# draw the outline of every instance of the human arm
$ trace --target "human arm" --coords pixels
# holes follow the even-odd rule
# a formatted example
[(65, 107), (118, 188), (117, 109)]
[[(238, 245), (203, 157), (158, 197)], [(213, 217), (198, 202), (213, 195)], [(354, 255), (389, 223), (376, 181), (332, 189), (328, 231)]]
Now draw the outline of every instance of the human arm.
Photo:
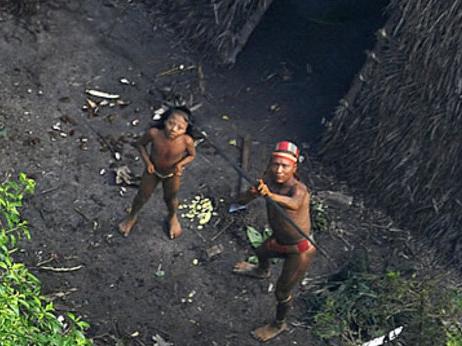
[(270, 198), (277, 203), (282, 207), (286, 209), (293, 210), (298, 210), (302, 205), (304, 201), (309, 195), (307, 189), (299, 184), (295, 184), (292, 189), (290, 195), (283, 195), (272, 192), (263, 180), (259, 180), (259, 183), (257, 187), (258, 193), (262, 196)]
[[(238, 199), (238, 203), (242, 205), (245, 205), (249, 203), (260, 196), (260, 194), (258, 190), (258, 184), (255, 186), (250, 186), (249, 189), (239, 195)], [(262, 178), (258, 180), (258, 182), (263, 180), (264, 179), (268, 178), (268, 168), (267, 168)]]
[(181, 176), (186, 165), (187, 165), (194, 160), (196, 155), (196, 151), (193, 140), (190, 136), (186, 136), (185, 138), (186, 144), (186, 153), (188, 154), (175, 165), (175, 174)]
[(149, 174), (153, 174), (155, 171), (155, 167), (151, 160), (148, 152), (146, 147), (152, 140), (155, 135), (156, 129), (150, 129), (137, 141), (136, 146), (141, 155), (142, 159), (145, 164), (147, 171)]

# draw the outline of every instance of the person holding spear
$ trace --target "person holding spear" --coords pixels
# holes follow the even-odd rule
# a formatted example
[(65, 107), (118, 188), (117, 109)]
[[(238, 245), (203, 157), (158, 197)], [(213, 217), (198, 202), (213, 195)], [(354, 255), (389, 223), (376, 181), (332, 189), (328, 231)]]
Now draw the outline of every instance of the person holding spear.
[[(310, 192), (306, 185), (299, 180), (297, 173), (297, 166), (299, 154), (299, 149), (294, 143), (287, 141), (278, 142), (273, 152), (269, 168), (263, 179), (259, 180), (258, 185), (252, 187), (240, 197), (239, 202), (245, 204), (262, 195), (266, 200), (268, 221), (273, 231), (273, 235), (255, 250), (259, 261), (257, 266), (244, 261), (236, 263), (233, 269), (234, 273), (260, 279), (264, 279), (270, 277), (270, 259), (275, 257), (284, 258), (283, 269), (277, 281), (275, 293), (277, 303), (275, 320), (254, 330), (252, 334), (257, 340), (264, 342), (272, 339), (288, 329), (286, 319), (291, 306), (292, 296), (291, 291), (301, 280), (310, 266), (316, 252), (316, 247), (308, 240), (311, 234), (310, 207)], [(280, 212), (281, 207), (285, 213), (285, 218)]]

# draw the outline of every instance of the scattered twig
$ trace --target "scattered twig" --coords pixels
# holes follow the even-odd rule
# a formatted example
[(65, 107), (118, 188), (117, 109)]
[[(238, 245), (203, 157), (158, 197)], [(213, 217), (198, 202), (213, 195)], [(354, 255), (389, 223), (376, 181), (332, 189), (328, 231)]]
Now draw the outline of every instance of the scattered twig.
[(193, 228), (196, 234), (201, 238), (203, 242), (207, 243), (207, 241), (201, 233), (200, 235), (200, 232), (194, 228)]
[(206, 158), (204, 154), (198, 153), (198, 155), (197, 156), (205, 161), (208, 165), (212, 165), (212, 162)]
[(89, 95), (101, 98), (110, 99), (116, 99), (120, 98), (120, 95), (114, 94), (112, 94), (105, 92), (97, 90), (88, 89), (84, 91)]
[(54, 305), (55, 310), (58, 311), (75, 312), (76, 312), (78, 307), (76, 307), (74, 308), (62, 305), (55, 304), (57, 305)]
[(389, 225), (383, 225), (368, 223), (361, 223), (361, 226), (368, 228), (376, 228), (389, 230), (391, 226)]
[(82, 211), (77, 208), (74, 208), (74, 211), (78, 213), (80, 215), (88, 222), (92, 221), (90, 219), (90, 218), (85, 215)]
[(354, 249), (354, 245), (351, 244), (344, 236), (340, 234), (336, 234), (337, 238), (338, 238), (343, 241), (346, 246), (351, 250)]
[(71, 267), (53, 267), (43, 266), (37, 267), (41, 270), (45, 270), (55, 272), (70, 272), (77, 271), (83, 268), (85, 266), (81, 265), (77, 265), (79, 266)]
[(51, 188), (38, 192), (38, 195), (44, 195), (55, 191), (61, 188), (63, 186), (61, 185), (57, 185), (59, 186), (55, 186)]
[(49, 263), (55, 260), (56, 260), (57, 257), (54, 255), (52, 255), (49, 259), (41, 261), (36, 264), (36, 267), (40, 267), (45, 264)]
[(226, 231), (226, 230), (235, 222), (231, 221), (230, 222), (214, 235), (211, 239), (211, 241), (214, 241)]
[(182, 72), (194, 69), (197, 67), (194, 65), (187, 66), (185, 67), (184, 65), (180, 65), (178, 66), (177, 66), (168, 70), (161, 72), (156, 75), (156, 77), (161, 77), (169, 75), (180, 72)]
[(202, 103), (198, 103), (196, 104), (195, 104), (190, 107), (190, 111), (193, 112), (194, 112), (201, 108), (202, 107)]
[(70, 288), (69, 290), (65, 291), (57, 292), (46, 295), (51, 301), (53, 301), (57, 299), (61, 299), (77, 291), (77, 288)]
[(214, 1), (212, 1), (213, 9), (214, 10), (215, 24), (218, 25), (220, 24), (219, 16), (218, 11), (218, 6), (216, 2)]
[(214, 222), (213, 227), (217, 227), (219, 223), (223, 220), (220, 218), (219, 218)]
[(142, 342), (142, 341), (138, 339), (134, 339), (135, 342), (142, 346), (146, 346), (146, 344)]

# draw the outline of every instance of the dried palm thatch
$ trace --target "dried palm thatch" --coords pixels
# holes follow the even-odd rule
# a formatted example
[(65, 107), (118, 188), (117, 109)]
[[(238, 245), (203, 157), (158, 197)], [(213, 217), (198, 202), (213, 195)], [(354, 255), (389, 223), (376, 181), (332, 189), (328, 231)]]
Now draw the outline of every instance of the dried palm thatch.
[(153, 2), (148, 1), (159, 14), (158, 18), (176, 33), (179, 41), (185, 43), (199, 53), (203, 58), (213, 58), (220, 63), (233, 64), (237, 56), (246, 43), (252, 32), (272, 2), (272, 0), (162, 0)]
[(341, 101), (330, 127), (326, 133), (323, 145), (323, 154), (326, 161), (334, 162), (340, 174), (347, 178), (351, 184), (367, 189), (379, 205), (384, 206), (400, 221), (424, 233), (455, 261), (462, 263), (462, 134), (462, 22), (462, 0), (445, 1), (437, 0), (392, 0), (389, 6), (390, 17), (385, 28), (378, 31), (378, 42), (373, 52), (369, 52), (367, 61), (346, 97)]
[(39, 9), (40, 3), (44, 0), (0, 0), (0, 12), (8, 13), (12, 14), (16, 16), (26, 16), (34, 14)]

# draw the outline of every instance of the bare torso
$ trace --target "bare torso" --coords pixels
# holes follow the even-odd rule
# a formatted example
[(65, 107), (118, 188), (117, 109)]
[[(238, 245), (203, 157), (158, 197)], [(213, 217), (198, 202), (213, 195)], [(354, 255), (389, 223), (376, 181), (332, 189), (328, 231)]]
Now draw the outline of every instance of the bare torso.
[[(294, 179), (292, 183), (288, 186), (281, 186), (281, 185), (269, 182), (268, 185), (272, 192), (278, 194), (290, 197), (297, 191), (303, 195), (302, 202), (296, 211), (287, 208), (281, 207), (293, 221), (306, 235), (310, 235), (311, 230), (310, 209), (310, 194), (307, 187), (303, 183), (298, 180)], [(267, 202), (267, 212), (269, 222), (276, 240), (282, 244), (294, 244), (304, 238), (272, 205)]]
[(156, 170), (157, 171), (162, 174), (169, 174), (173, 172), (176, 164), (182, 160), (187, 154), (188, 139), (190, 139), (190, 135), (182, 135), (172, 140), (166, 137), (163, 130), (155, 128), (149, 130), (149, 136), (151, 143), (150, 159), (154, 165)]

